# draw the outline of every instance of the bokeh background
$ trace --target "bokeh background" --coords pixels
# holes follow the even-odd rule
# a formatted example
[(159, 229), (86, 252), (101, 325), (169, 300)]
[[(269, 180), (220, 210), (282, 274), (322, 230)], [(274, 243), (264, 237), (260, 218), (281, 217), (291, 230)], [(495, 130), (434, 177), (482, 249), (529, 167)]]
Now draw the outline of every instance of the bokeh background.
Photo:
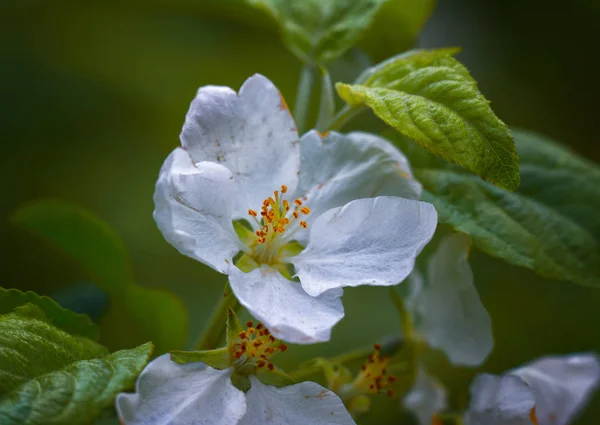
[[(257, 71), (272, 79), (292, 106), (301, 65), (280, 43), (275, 26), (265, 16), (235, 0), (125, 0), (2, 0), (0, 7), (0, 128), (2, 137), (0, 223), (0, 285), (55, 296), (84, 307), (97, 318), (110, 306), (104, 294), (84, 285), (84, 298), (73, 300), (73, 285), (93, 283), (89, 276), (65, 256), (9, 223), (10, 216), (21, 205), (42, 198), (56, 198), (78, 203), (108, 222), (125, 242), (139, 285), (169, 289), (183, 300), (190, 315), (190, 342), (194, 340), (226, 281), (224, 277), (183, 256), (164, 241), (152, 219), (154, 183), (163, 160), (176, 145), (184, 116), (197, 88), (208, 83), (238, 88), (246, 78)], [(460, 58), (470, 69), (498, 115), (510, 125), (534, 130), (559, 140), (590, 159), (600, 161), (600, 145), (596, 143), (598, 84), (593, 54), (598, 51), (597, 29), (600, 22), (600, 3), (593, 0), (576, 0), (560, 6), (541, 0), (440, 0), (417, 42), (420, 47), (462, 46)], [(475, 250), (471, 259), (480, 296), (492, 316), (496, 346), (486, 363), (477, 370), (450, 367), (442, 354), (433, 352), (426, 356), (431, 369), (438, 373), (451, 391), (455, 408), (467, 403), (469, 379), (480, 369), (497, 373), (544, 354), (600, 350), (600, 291), (541, 278), (529, 271), (508, 266)], [(397, 316), (385, 288), (347, 289), (344, 300), (348, 317), (334, 330), (332, 343), (291, 349), (280, 363), (289, 366), (314, 355), (330, 355), (373, 343), (376, 337), (399, 332)], [(385, 33), (375, 49), (363, 52), (376, 61), (400, 52), (403, 48), (386, 42)], [(576, 424), (597, 424), (600, 411), (599, 396)], [(335, 75), (348, 79), (355, 72), (349, 64), (337, 66)], [(393, 424), (387, 410), (364, 423)], [(365, 119), (362, 123), (380, 131), (375, 121)]]

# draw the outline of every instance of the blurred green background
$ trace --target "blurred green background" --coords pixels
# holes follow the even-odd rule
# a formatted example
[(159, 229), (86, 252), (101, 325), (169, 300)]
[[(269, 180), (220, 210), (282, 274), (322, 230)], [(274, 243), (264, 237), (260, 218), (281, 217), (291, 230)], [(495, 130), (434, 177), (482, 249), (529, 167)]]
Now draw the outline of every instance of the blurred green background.
[[(54, 295), (71, 285), (90, 281), (83, 271), (57, 251), (8, 223), (9, 216), (24, 203), (47, 197), (77, 202), (107, 221), (118, 232), (130, 253), (138, 284), (171, 290), (185, 301), (190, 317), (190, 341), (194, 340), (224, 285), (225, 278), (179, 253), (164, 241), (152, 219), (154, 185), (162, 162), (178, 142), (178, 135), (189, 104), (199, 86), (209, 84), (237, 87), (256, 71), (270, 77), (292, 106), (301, 65), (281, 44), (272, 21), (236, 0), (167, 0), (127, 1), (3, 0), (0, 4), (0, 75), (2, 147), (1, 165), (3, 196), (0, 205), (0, 285)], [(535, 130), (565, 143), (584, 156), (600, 161), (600, 148), (596, 141), (596, 100), (600, 94), (593, 54), (598, 48), (599, 3), (591, 0), (576, 0), (560, 7), (542, 0), (440, 0), (418, 41), (420, 47), (462, 46), (459, 59), (468, 66), (498, 115), (510, 125)], [(543, 354), (593, 350), (600, 351), (600, 291), (542, 279), (527, 270), (510, 267), (475, 250), (471, 257), (479, 293), (493, 320), (496, 349), (480, 369), (498, 373)], [(347, 316), (335, 330), (330, 344), (292, 348), (279, 364), (290, 366), (313, 355), (329, 355), (373, 343), (375, 338), (399, 331), (397, 318), (385, 288), (347, 289), (344, 300)], [(450, 368), (441, 353), (429, 353), (429, 363), (451, 389), (453, 406), (465, 405), (469, 380), (477, 370)], [(405, 49), (386, 42), (386, 34), (380, 34), (381, 40), (365, 52), (377, 61)], [(600, 396), (576, 424), (596, 424), (600, 411)], [(387, 412), (363, 423), (395, 424)], [(101, 295), (93, 295), (98, 302), (106, 302)], [(352, 69), (338, 74), (351, 77)]]

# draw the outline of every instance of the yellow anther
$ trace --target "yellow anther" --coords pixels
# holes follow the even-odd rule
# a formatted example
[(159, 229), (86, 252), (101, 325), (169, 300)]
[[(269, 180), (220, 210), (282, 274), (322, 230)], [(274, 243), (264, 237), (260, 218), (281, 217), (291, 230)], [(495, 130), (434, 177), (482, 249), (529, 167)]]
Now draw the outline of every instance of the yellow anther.
[[(306, 215), (310, 214), (312, 210), (307, 206), (303, 206), (303, 202), (306, 198), (298, 198), (292, 201), (285, 199), (283, 195), (289, 191), (287, 185), (281, 185), (281, 190), (273, 190), (273, 196), (268, 198), (263, 201), (259, 213), (255, 210), (248, 210), (248, 214), (253, 217), (257, 217), (260, 213), (260, 230), (255, 230), (256, 238), (255, 246), (266, 244), (266, 246), (258, 249), (253, 254), (259, 263), (265, 262), (270, 263), (277, 260), (276, 254), (279, 250), (282, 243), (286, 243), (284, 237), (279, 235), (286, 233), (294, 233), (299, 229), (290, 225), (297, 220), (301, 214)], [(305, 221), (301, 221), (298, 226), (307, 229), (308, 225)]]

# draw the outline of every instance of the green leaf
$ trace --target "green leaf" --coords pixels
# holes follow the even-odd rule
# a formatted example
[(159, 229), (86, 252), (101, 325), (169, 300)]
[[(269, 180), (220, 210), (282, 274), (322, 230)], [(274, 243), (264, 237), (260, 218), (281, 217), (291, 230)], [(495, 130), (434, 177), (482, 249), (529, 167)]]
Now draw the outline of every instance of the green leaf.
[(22, 384), (0, 400), (0, 422), (4, 425), (24, 425), (53, 424), (60, 425), (65, 424), (76, 425), (89, 423), (101, 414), (102, 410), (112, 405), (117, 394), (122, 391), (132, 387), (136, 378), (146, 364), (152, 352), (152, 344), (148, 343), (133, 349), (120, 351), (100, 358), (76, 361), (66, 366), (33, 378)]
[(510, 264), (528, 268), (545, 277), (563, 280), (594, 287), (600, 287), (600, 241), (598, 232), (600, 221), (597, 212), (600, 205), (600, 168), (552, 142), (531, 133), (515, 131), (514, 136), (521, 158), (521, 186), (517, 192), (509, 192), (496, 187), (450, 164), (444, 164), (423, 152), (415, 155), (415, 149), (410, 148), (411, 143), (405, 140), (396, 141), (411, 160), (415, 175), (424, 187), (423, 200), (433, 203), (438, 213), (439, 221), (471, 236), (479, 249)]
[(98, 328), (87, 315), (78, 314), (63, 308), (50, 298), (42, 296), (30, 291), (25, 293), (15, 289), (8, 289), (0, 288), (0, 314), (6, 314), (11, 312), (17, 307), (29, 304), (33, 304), (40, 308), (48, 319), (49, 323), (68, 333), (86, 337), (94, 341), (98, 341), (99, 333)]
[(116, 349), (151, 340), (156, 343), (156, 350), (159, 354), (182, 346), (187, 336), (187, 313), (181, 301), (172, 294), (161, 290), (141, 287), (135, 284), (132, 270), (127, 252), (120, 239), (108, 224), (81, 207), (60, 201), (41, 201), (22, 208), (16, 212), (12, 218), (13, 223), (54, 245), (81, 266), (95, 283), (101, 287), (108, 293), (111, 300), (111, 311), (100, 321), (102, 341), (111, 348)]
[(249, 4), (267, 11), (279, 25), (284, 41), (288, 48), (305, 63), (324, 65), (338, 58), (348, 49), (357, 43), (363, 33), (371, 24), (375, 16), (386, 0), (246, 0)]
[(433, 10), (436, 2), (435, 0), (389, 0), (379, 10), (369, 30), (365, 34), (360, 43), (361, 47), (368, 52), (373, 59), (377, 61), (387, 58), (391, 52), (401, 52), (412, 48), (428, 18)]
[(367, 106), (381, 119), (398, 131), (445, 160), (460, 165), (496, 185), (511, 191), (519, 187), (519, 172), (518, 157), (514, 143), (506, 125), (496, 117), (484, 96), (479, 92), (477, 85), (464, 66), (451, 56), (456, 50), (449, 49), (413, 51), (391, 59), (368, 70), (358, 80), (358, 84), (351, 85), (338, 83), (336, 87), (340, 96), (353, 108)]
[(219, 349), (200, 351), (171, 351), (171, 360), (178, 364), (185, 364), (189, 363), (202, 362), (216, 369), (221, 370), (225, 369), (231, 366), (230, 356), (230, 352), (227, 346)]
[(0, 316), (0, 396), (6, 395), (10, 391), (32, 379), (48, 372), (62, 369), (75, 361), (90, 359), (109, 354), (108, 350), (104, 347), (89, 339), (78, 335), (72, 335), (54, 326), (52, 322), (41, 308), (34, 304), (26, 304), (16, 307), (13, 312)]

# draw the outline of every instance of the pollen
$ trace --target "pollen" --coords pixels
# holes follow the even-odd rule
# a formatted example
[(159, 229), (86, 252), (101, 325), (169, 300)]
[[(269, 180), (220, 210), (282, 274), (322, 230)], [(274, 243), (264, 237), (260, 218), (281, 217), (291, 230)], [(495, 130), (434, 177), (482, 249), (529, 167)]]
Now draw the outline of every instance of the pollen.
[(273, 337), (268, 329), (260, 322), (255, 328), (252, 321), (246, 323), (247, 329), (238, 334), (239, 339), (231, 348), (231, 353), (235, 362), (234, 366), (238, 369), (248, 371), (265, 368), (269, 370), (273, 370), (274, 366), (269, 358), (277, 352), (285, 352), (288, 347)]
[(384, 392), (390, 397), (394, 396), (390, 386), (396, 381), (396, 377), (387, 374), (387, 366), (389, 358), (381, 355), (381, 345), (375, 343), (374, 351), (366, 360), (362, 366), (361, 370), (351, 385), (356, 389), (364, 393), (378, 394)]
[(252, 209), (248, 210), (248, 214), (256, 224), (255, 228), (260, 229), (255, 231), (256, 238), (255, 241), (256, 245), (265, 245), (257, 251), (257, 256), (262, 260), (267, 260), (264, 262), (274, 261), (270, 252), (277, 252), (278, 248), (290, 240), (292, 235), (299, 229), (305, 229), (309, 226), (305, 220), (299, 220), (300, 215), (308, 215), (311, 211), (309, 207), (303, 205), (304, 201), (300, 197), (293, 200), (284, 199), (284, 195), (289, 191), (287, 185), (281, 185), (280, 190), (275, 190), (272, 196), (267, 198), (263, 201), (259, 212)]

